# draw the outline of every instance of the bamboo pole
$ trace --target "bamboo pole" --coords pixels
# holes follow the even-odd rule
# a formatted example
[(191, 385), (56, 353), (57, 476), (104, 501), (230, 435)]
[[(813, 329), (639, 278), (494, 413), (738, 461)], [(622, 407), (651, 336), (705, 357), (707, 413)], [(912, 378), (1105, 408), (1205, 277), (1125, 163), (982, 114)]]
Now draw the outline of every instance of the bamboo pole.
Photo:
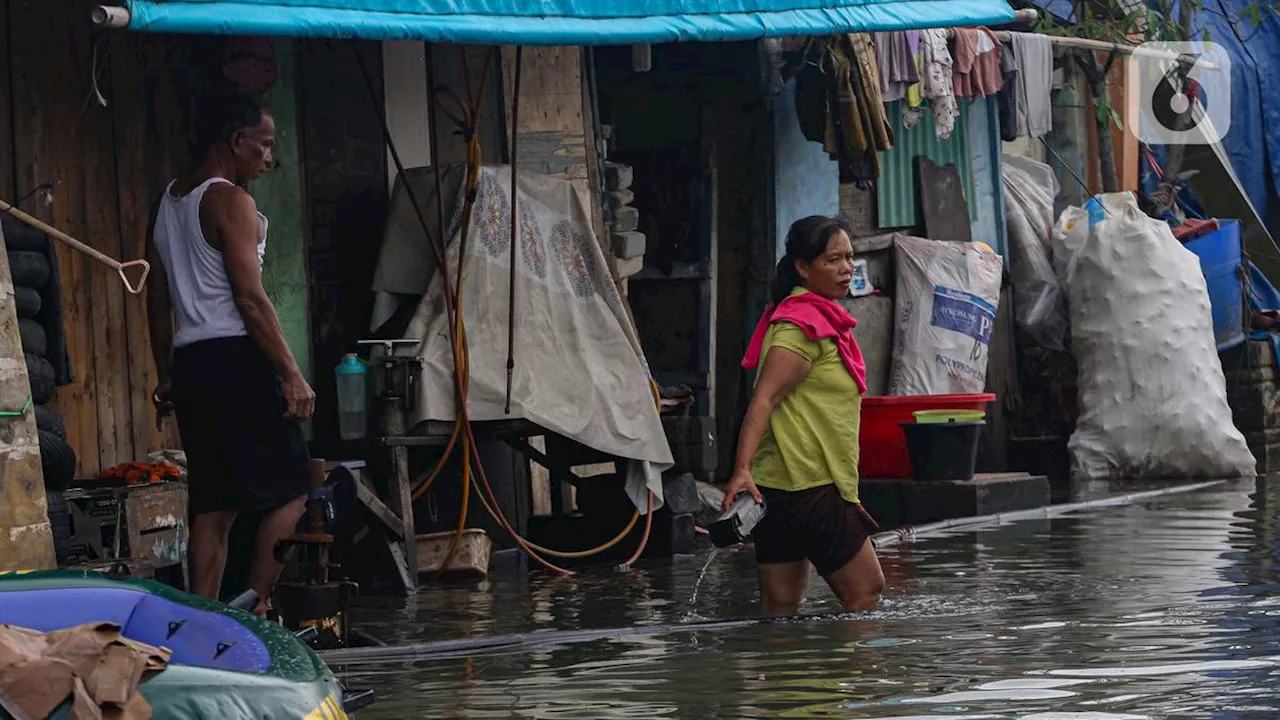
[[(104, 254), (98, 250), (26, 213), (0, 199), (0, 214), (8, 214), (34, 228), (84, 254), (116, 271), (130, 294), (137, 295), (143, 291), (150, 269), (149, 263), (142, 259), (125, 262), (121, 262)], [(131, 283), (126, 274), (126, 270), (135, 267), (141, 268), (141, 273), (136, 283)]]

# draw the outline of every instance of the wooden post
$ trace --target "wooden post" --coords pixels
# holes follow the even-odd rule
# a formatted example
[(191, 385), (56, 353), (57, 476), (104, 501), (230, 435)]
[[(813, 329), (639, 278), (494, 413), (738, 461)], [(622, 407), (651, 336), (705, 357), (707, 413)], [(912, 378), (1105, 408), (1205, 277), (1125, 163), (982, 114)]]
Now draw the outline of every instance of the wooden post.
[[(406, 589), (411, 593), (416, 592), (418, 583), (418, 568), (416, 538), (411, 479), (408, 460), (408, 447), (404, 445), (392, 445), (391, 452), (393, 471), (392, 485), (388, 490), (388, 504), (400, 519), (403, 530), (403, 549), (409, 584)], [(385, 403), (385, 437), (396, 438), (405, 435), (406, 423), (403, 410), (397, 397)]]
[(56, 566), (52, 534), (49, 518), (34, 410), (29, 404), (31, 393), (18, 326), (12, 280), (3, 235), (0, 231), (0, 412), (11, 413), (25, 411), (21, 416), (0, 416), (0, 527), (6, 530), (0, 534), (0, 570), (10, 571), (48, 569)]

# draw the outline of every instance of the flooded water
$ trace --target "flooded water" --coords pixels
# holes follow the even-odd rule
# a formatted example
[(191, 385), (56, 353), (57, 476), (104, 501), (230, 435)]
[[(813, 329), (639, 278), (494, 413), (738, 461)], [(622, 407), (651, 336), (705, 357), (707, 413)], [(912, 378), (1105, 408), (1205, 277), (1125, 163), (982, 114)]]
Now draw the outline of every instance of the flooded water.
[[(359, 719), (390, 718), (951, 718), (1095, 719), (1280, 717), (1280, 480), (1258, 480), (1003, 527), (924, 538), (881, 551), (888, 587), (877, 612), (837, 616), (838, 604), (819, 579), (802, 609), (810, 619), (703, 632), (617, 632), (593, 641), (493, 651), (443, 660), (335, 667), (351, 686), (376, 688), (378, 699)], [(604, 569), (567, 578), (499, 576), (482, 585), (429, 587), (411, 602), (365, 609), (356, 622), (389, 643), (418, 642), (521, 632), (655, 626), (696, 620), (745, 618), (758, 614), (752, 552), (739, 550), (641, 565), (627, 574)]]

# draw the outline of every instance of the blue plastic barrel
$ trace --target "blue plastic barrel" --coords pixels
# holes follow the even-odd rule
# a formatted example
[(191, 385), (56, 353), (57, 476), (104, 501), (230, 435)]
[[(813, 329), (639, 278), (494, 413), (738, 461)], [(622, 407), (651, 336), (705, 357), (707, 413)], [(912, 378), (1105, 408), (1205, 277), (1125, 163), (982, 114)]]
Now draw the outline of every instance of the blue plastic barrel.
[(1245, 341), (1244, 314), (1245, 298), (1243, 282), (1243, 272), (1241, 227), (1238, 220), (1220, 220), (1220, 229), (1210, 234), (1185, 242), (1184, 246), (1198, 256), (1203, 274), (1206, 280), (1212, 309), (1214, 337), (1219, 351), (1234, 347)]

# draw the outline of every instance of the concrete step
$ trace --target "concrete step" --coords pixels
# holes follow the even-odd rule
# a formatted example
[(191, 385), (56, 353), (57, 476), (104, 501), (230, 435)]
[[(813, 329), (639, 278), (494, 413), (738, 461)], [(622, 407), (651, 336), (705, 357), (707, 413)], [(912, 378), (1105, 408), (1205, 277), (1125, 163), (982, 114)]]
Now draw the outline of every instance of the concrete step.
[(1277, 400), (1280, 392), (1274, 382), (1263, 382), (1235, 385), (1227, 384), (1227, 398), (1233, 413), (1234, 424), (1243, 432), (1247, 433), (1276, 428), (1280, 428), (1280, 411), (1277, 407)]
[(1220, 353), (1220, 359), (1225, 373), (1230, 374), (1246, 370), (1273, 367), (1275, 363), (1275, 358), (1272, 346), (1269, 340), (1250, 340), (1236, 347)]
[(860, 486), (860, 499), (882, 529), (890, 529), (951, 519), (1038, 508), (1050, 504), (1050, 487), (1047, 477), (1023, 473), (980, 474), (968, 481), (942, 481), (920, 482), (910, 479), (862, 479)]
[(1264, 474), (1280, 472), (1280, 441), (1249, 443), (1249, 449), (1255, 458), (1257, 473)]

